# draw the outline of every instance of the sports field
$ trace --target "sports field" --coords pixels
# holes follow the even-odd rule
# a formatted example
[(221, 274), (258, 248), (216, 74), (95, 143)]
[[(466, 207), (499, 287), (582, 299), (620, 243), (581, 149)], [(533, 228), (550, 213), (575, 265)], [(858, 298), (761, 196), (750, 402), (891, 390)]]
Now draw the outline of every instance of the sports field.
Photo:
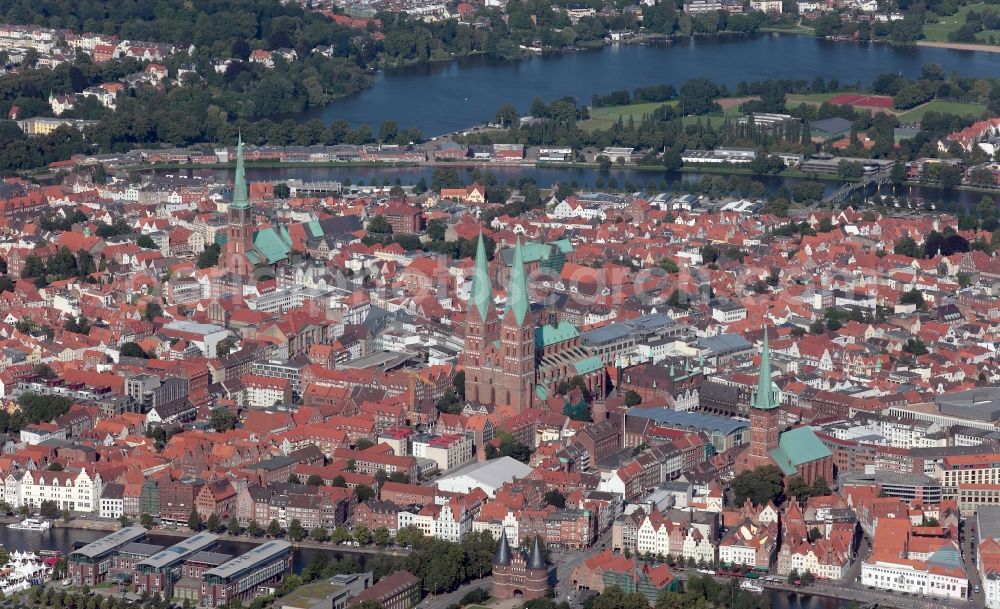
[(893, 100), (891, 96), (868, 95), (848, 93), (844, 93), (828, 99), (829, 103), (836, 105), (846, 105), (863, 108), (891, 109), (893, 106)]

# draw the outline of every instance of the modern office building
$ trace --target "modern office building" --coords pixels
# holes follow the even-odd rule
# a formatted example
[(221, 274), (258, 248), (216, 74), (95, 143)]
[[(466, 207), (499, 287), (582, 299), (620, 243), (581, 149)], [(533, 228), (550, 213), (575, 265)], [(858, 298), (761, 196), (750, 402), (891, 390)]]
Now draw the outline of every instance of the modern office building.
[(246, 603), (255, 597), (259, 585), (279, 582), (292, 569), (292, 546), (289, 542), (281, 540), (269, 541), (238, 557), (215, 568), (205, 571), (203, 575), (200, 606), (205, 607), (217, 607), (235, 600)]
[(196, 553), (211, 548), (217, 541), (219, 536), (206, 532), (201, 532), (193, 536), (160, 551), (139, 562), (135, 566), (133, 580), (136, 592), (140, 594), (145, 593), (153, 594), (158, 593), (165, 598), (173, 598), (173, 584), (181, 575), (181, 566), (188, 557)]
[(70, 553), (68, 557), (68, 573), (73, 585), (79, 586), (86, 585), (93, 586), (104, 581), (111, 567), (112, 561), (120, 548), (128, 544), (144, 539), (147, 534), (147, 529), (140, 527), (125, 527)]

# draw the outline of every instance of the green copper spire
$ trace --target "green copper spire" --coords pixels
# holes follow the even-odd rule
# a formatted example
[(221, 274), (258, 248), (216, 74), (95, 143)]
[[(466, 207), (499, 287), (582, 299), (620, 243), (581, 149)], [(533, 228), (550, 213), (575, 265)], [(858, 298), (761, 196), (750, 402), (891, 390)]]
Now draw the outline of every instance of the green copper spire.
[(777, 407), (772, 389), (771, 371), (769, 357), (769, 348), (767, 327), (765, 327), (758, 384), (754, 400), (753, 407), (762, 410), (770, 410)]
[(527, 281), (524, 269), (523, 258), (519, 237), (515, 246), (508, 290), (505, 315), (507, 311), (513, 311), (517, 324), (523, 324), (529, 308)]
[(493, 304), (492, 288), (489, 276), (485, 246), (482, 233), (480, 232), (477, 245), (475, 264), (473, 272), (470, 300), (471, 305), (475, 307), (485, 322), (488, 313)]
[(248, 208), (250, 205), (247, 190), (243, 157), (243, 145), (241, 136), (240, 134), (236, 154), (236, 172), (234, 182), (233, 198), (230, 207), (233, 208)]

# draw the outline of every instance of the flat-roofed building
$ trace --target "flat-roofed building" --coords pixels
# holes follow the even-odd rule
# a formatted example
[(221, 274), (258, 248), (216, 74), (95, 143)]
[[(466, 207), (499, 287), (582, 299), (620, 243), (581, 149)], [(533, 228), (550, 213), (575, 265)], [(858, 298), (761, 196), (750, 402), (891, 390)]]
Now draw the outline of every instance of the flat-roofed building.
[(196, 553), (209, 548), (217, 542), (219, 536), (206, 532), (201, 532), (191, 537), (186, 539), (175, 545), (162, 549), (158, 552), (140, 561), (135, 565), (133, 580), (136, 592), (140, 594), (145, 593), (153, 594), (157, 593), (166, 598), (173, 598), (173, 584), (180, 576), (181, 566), (186, 558)]
[(70, 553), (68, 557), (68, 567), (69, 577), (73, 585), (79, 586), (86, 585), (92, 586), (103, 582), (111, 567), (113, 558), (121, 547), (145, 538), (148, 531), (142, 527), (125, 527)]
[(281, 580), (292, 569), (292, 546), (288, 541), (274, 540), (265, 543), (238, 557), (217, 567), (204, 572), (202, 581), (200, 606), (205, 607), (216, 607), (236, 601), (243, 603), (252, 600), (261, 584), (275, 583)]

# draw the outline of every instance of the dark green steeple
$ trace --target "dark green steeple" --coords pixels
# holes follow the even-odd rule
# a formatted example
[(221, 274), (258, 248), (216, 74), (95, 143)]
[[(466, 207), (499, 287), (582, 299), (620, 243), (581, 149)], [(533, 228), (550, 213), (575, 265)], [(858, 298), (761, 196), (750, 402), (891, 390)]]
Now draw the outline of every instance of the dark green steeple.
[(475, 264), (473, 272), (470, 300), (471, 306), (476, 308), (483, 321), (486, 321), (490, 309), (493, 305), (493, 293), (487, 263), (487, 259), (483, 236), (480, 231), (477, 246)]
[(510, 276), (510, 280), (507, 292), (505, 315), (507, 311), (513, 312), (515, 320), (518, 324), (523, 324), (530, 307), (526, 274), (524, 269), (523, 256), (520, 241), (518, 237), (515, 247)]
[(776, 408), (777, 406), (772, 388), (771, 371), (769, 357), (768, 331), (765, 326), (758, 383), (756, 394), (754, 398), (753, 407), (762, 410), (770, 410)]
[(233, 198), (229, 208), (242, 209), (249, 208), (250, 204), (248, 196), (243, 157), (243, 145), (241, 135), (238, 141), (236, 155), (236, 172), (234, 180)]

